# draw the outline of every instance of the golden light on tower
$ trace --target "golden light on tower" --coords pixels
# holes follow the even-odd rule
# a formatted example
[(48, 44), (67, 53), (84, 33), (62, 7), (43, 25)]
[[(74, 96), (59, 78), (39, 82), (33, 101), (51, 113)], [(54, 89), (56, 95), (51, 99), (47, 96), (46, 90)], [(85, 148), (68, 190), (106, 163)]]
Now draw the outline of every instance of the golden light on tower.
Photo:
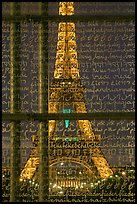
[[(76, 44), (75, 23), (71, 22), (60, 22), (58, 28), (58, 36), (56, 56), (54, 74), (53, 82), (49, 87), (49, 92), (48, 113), (59, 113), (65, 107), (73, 107), (76, 113), (87, 113), (87, 110), (84, 97), (84, 89), (80, 81), (80, 76), (78, 63), (77, 48)], [(56, 158), (52, 159), (52, 155), (49, 159), (49, 165), (60, 162), (75, 162), (79, 163), (87, 168), (91, 175), (93, 174), (93, 167), (97, 173), (100, 178), (107, 178), (114, 173), (113, 172), (103, 154), (101, 149), (99, 145), (100, 140), (100, 136), (95, 135), (93, 131), (92, 124), (89, 120), (77, 120), (76, 123), (78, 128), (80, 129), (81, 135), (77, 135), (79, 142), (84, 141), (84, 146), (88, 145), (86, 151), (90, 153), (85, 157), (88, 159), (83, 159), (75, 158), (72, 154), (73, 149), (70, 150), (70, 156), (66, 156), (65, 148), (62, 145), (62, 151), (65, 155), (61, 155)], [(29, 179), (33, 178), (36, 172), (37, 168), (39, 164), (39, 147), (37, 144), (32, 150), (30, 157), (26, 163), (24, 168), (21, 173), (21, 179)], [(59, 2), (59, 15), (74, 15), (74, 2)], [(52, 146), (50, 142), (54, 140), (56, 127), (58, 121), (53, 120), (49, 120), (48, 126), (49, 144), (49, 150), (51, 150)], [(69, 185), (67, 180), (60, 185)], [(56, 142), (52, 142), (54, 143), (55, 149), (57, 148)], [(66, 129), (70, 124), (66, 122)], [(93, 145), (89, 147), (89, 143)]]

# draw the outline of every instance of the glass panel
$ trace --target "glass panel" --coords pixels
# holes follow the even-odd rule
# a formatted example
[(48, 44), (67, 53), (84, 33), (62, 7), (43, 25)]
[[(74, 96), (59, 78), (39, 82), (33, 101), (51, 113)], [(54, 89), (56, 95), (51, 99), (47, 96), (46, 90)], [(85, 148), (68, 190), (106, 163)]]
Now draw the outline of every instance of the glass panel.
[[(62, 50), (58, 51), (59, 45), (62, 41), (57, 38), (58, 24), (54, 23), (49, 23), (49, 90), (50, 94), (49, 101), (51, 101), (51, 104), (61, 105), (61, 103), (72, 106), (76, 112), (76, 106), (79, 105), (79, 112), (85, 112), (83, 100), (85, 100), (86, 107), (88, 112), (123, 112), (131, 112), (135, 110), (135, 33), (134, 22), (132, 21), (128, 23), (123, 21), (124, 22), (103, 22), (101, 23), (96, 21), (94, 22), (80, 22), (76, 23), (76, 32), (75, 30), (76, 38), (75, 42), (77, 46), (75, 52), (78, 56), (74, 63), (78, 63), (78, 66), (80, 74), (81, 86), (77, 85), (76, 81), (72, 83), (68, 84), (67, 89), (65, 89), (65, 80), (62, 79), (62, 84), (58, 85), (56, 79), (53, 83), (53, 79), (55, 76), (55, 71), (61, 67), (60, 61), (58, 60), (59, 54)], [(85, 88), (85, 92), (81, 94), (82, 88)], [(59, 112), (60, 107), (59, 109), (53, 110)], [(63, 35), (61, 31), (59, 35)], [(69, 54), (65, 56), (69, 58)], [(66, 90), (65, 93), (62, 91)], [(63, 47), (62, 52), (63, 54)], [(63, 67), (63, 61), (62, 64)]]
[[(9, 201), (10, 197), (10, 122), (8, 121), (6, 121), (2, 123), (2, 168), (3, 173), (2, 180), (2, 198), (3, 202)], [(30, 155), (30, 154), (35, 142), (34, 143), (34, 138), (38, 133), (38, 122), (21, 122), (21, 144), (20, 148), (21, 166), (21, 172), (25, 165)], [(28, 181), (22, 185), (21, 179), (20, 181), (20, 186), (21, 184), (20, 193), (20, 201), (24, 202), (26, 197), (27, 201), (32, 201), (33, 199), (32, 193), (30, 196), (31, 191), (29, 191), (29, 188), (34, 185)]]
[(9, 168), (10, 166), (10, 123), (9, 121), (6, 121), (2, 122), (2, 160), (3, 158), (2, 164), (3, 168)]
[[(112, 192), (119, 196), (123, 192), (122, 196), (127, 195), (127, 190), (132, 182), (132, 187), (130, 190), (130, 194), (134, 195), (134, 182), (133, 178), (134, 174), (135, 158), (135, 121), (119, 121), (119, 122), (111, 120), (107, 121), (92, 121), (91, 126), (95, 136), (94, 142), (86, 137), (82, 137), (82, 130), (79, 121), (71, 120), (68, 128), (65, 125), (65, 120), (60, 120), (58, 121), (49, 121), (49, 147), (49, 184), (50, 199), (62, 199), (64, 195), (64, 200), (69, 196), (77, 196), (82, 199), (82, 196), (86, 196), (85, 198), (93, 199), (99, 194), (104, 193), (103, 200), (109, 196), (113, 199)], [(21, 195), (20, 198), (22, 202), (26, 202), (30, 201), (34, 202), (38, 201), (38, 194), (39, 182), (38, 171), (39, 163), (35, 160), (38, 156), (38, 151), (37, 147), (39, 139), (38, 138), (38, 122), (21, 122), (21, 146), (20, 150), (21, 154), (21, 174), (20, 181), (21, 187), (20, 191)], [(9, 126), (9, 121), (3, 122), (3, 147), (2, 151), (3, 161), (6, 162), (10, 155), (9, 146)], [(99, 165), (95, 160), (95, 156), (93, 150), (95, 148), (100, 149), (103, 154), (95, 154), (99, 161), (100, 157), (105, 164), (106, 172), (108, 167), (105, 162), (105, 160), (113, 172), (114, 173), (106, 178), (101, 178), (97, 172), (101, 172)], [(9, 200), (9, 162), (4, 164), (3, 165), (3, 201)], [(27, 162), (33, 159), (33, 163), (31, 162), (32, 174), (31, 178), (24, 177), (23, 171), (26, 167)], [(53, 123), (55, 122), (55, 126), (54, 130), (51, 135), (51, 129), (53, 130)], [(106, 186), (111, 185), (108, 193)], [(34, 162), (37, 166), (34, 171)], [(131, 173), (133, 177), (130, 177)]]
[[(49, 62), (49, 113), (60, 113), (69, 114), (73, 113), (112, 112), (135, 112), (135, 42), (134, 35), (135, 33), (133, 21), (128, 22), (120, 21), (116, 22), (96, 21), (90, 21), (73, 23), (64, 23), (60, 24), (60, 32), (58, 32), (58, 24), (54, 22), (49, 22), (49, 36), (48, 40)], [(135, 189), (135, 121), (126, 121), (126, 119), (121, 121), (107, 120), (94, 121), (84, 120), (70, 120), (64, 117), (64, 120), (50, 120), (48, 128), (49, 156), (49, 197), (50, 201), (57, 202), (74, 200), (80, 202), (86, 201), (91, 202), (103, 202), (107, 200), (115, 202), (121, 201), (126, 202), (134, 201)], [(37, 112), (38, 108), (38, 53), (39, 49), (38, 44), (38, 23), (21, 23), (21, 111), (25, 113)], [(38, 202), (38, 198), (39, 182), (40, 178), (38, 173), (39, 167), (39, 136), (41, 135), (39, 131), (38, 121), (33, 122), (21, 121), (21, 143), (20, 150), (21, 163), (20, 186), (20, 202)], [(135, 7), (134, 2), (90, 2), (75, 2), (75, 15), (134, 15)], [(3, 57), (2, 68), (2, 92), (3, 96), (2, 101), (2, 106), (3, 112), (9, 112), (10, 90), (10, 23), (3, 23), (2, 44), (2, 53)], [(4, 121), (2, 125), (3, 130), (2, 141), (2, 198), (4, 202), (9, 202), (10, 192), (10, 128), (10, 121)], [(39, 15), (39, 2), (21, 2), (21, 14)], [(58, 62), (61, 58), (60, 53), (62, 40), (65, 44), (65, 52), (63, 72), (57, 69), (62, 67)], [(58, 2), (49, 2), (49, 14), (58, 15)], [(6, 2), (2, 4), (3, 10), (3, 14), (9, 14), (10, 8), (10, 3)], [(73, 68), (71, 73), (69, 69), (72, 62), (73, 58)], [(60, 80), (60, 74), (67, 77)], [(41, 124), (41, 132), (45, 130)], [(70, 81), (70, 72), (73, 78)], [(43, 153), (40, 158), (42, 159)]]
[(6, 121), (2, 122), (2, 201), (5, 202), (9, 202), (10, 188), (10, 123), (9, 121)]
[(133, 2), (125, 2), (123, 5), (123, 2), (75, 2), (75, 14), (82, 15), (114, 15), (133, 15), (135, 12), (135, 3)]
[(8, 23), (4, 23), (3, 21), (2, 26), (2, 111), (4, 112), (8, 112), (10, 107), (10, 103), (9, 105), (10, 99), (10, 80), (9, 82), (10, 78), (10, 24)]
[(37, 23), (35, 24), (30, 23), (28, 24), (23, 23), (21, 27), (21, 111), (24, 112), (37, 112), (38, 108), (38, 25)]
[[(76, 23), (76, 39), (78, 59), (78, 65), (80, 74), (81, 86), (75, 92), (76, 82), (70, 91), (68, 88), (68, 95), (66, 94), (62, 100), (67, 102), (73, 96), (80, 102), (84, 101), (78, 97), (84, 97), (88, 112), (99, 112), (112, 111), (116, 112), (121, 111), (125, 112), (128, 111), (130, 112), (135, 110), (135, 53), (134, 24), (131, 20), (130, 24), (126, 22), (118, 23), (107, 23), (105, 22), (102, 24), (98, 22), (90, 23), (91, 22), (83, 23)], [(22, 24), (21, 39), (21, 111), (26, 112), (37, 112), (38, 106), (38, 24)], [(10, 56), (9, 50), (10, 40), (9, 36), (10, 32), (10, 28), (9, 24), (3, 24), (3, 66), (2, 73), (3, 85), (2, 89), (3, 97), (3, 111), (9, 111), (9, 78)], [(54, 23), (49, 23), (49, 87), (52, 88), (51, 83), (53, 80), (55, 69), (57, 46), (57, 38), (58, 24)], [(80, 91), (82, 87), (85, 88), (86, 88), (82, 95), (79, 92), (76, 97), (76, 92)], [(74, 95), (69, 93), (74, 91)], [(84, 109), (80, 111), (84, 112)]]
[(21, 14), (23, 15), (27, 14), (25, 15), (39, 15), (40, 14), (39, 10), (40, 12), (39, 7), (39, 2), (21, 2)]
[[(38, 108), (38, 24), (22, 24), (21, 31), (21, 84), (21, 111), (26, 112), (36, 112)], [(9, 112), (10, 106), (10, 24), (6, 23), (3, 23), (2, 31), (2, 98), (2, 108), (3, 112)]]
[(2, 2), (2, 15), (10, 15), (10, 2)]

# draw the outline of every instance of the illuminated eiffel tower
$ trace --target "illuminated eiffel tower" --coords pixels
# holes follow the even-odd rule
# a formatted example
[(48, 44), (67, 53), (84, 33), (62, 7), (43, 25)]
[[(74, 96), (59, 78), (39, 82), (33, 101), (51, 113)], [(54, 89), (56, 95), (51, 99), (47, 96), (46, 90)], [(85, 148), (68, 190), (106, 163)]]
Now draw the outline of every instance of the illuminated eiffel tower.
[[(54, 74), (54, 78), (52, 83), (49, 88), (49, 113), (57, 113), (62, 112), (71, 114), (71, 110), (73, 109), (75, 113), (87, 113), (87, 111), (84, 99), (84, 92), (85, 90), (81, 84), (80, 80), (80, 76), (78, 64), (77, 49), (76, 45), (75, 26), (74, 22), (60, 22), (58, 29), (58, 37), (56, 58)], [(74, 139), (73, 141), (65, 141), (67, 138), (62, 135), (62, 140), (60, 143), (60, 150), (58, 147), (56, 138), (55, 134), (58, 121), (50, 120), (48, 125), (49, 145), (50, 158), (49, 159), (49, 165), (59, 162), (75, 162), (85, 166), (92, 175), (94, 174), (101, 178), (106, 178), (110, 176), (113, 172), (110, 167), (99, 146), (99, 136), (95, 135), (92, 128), (90, 120), (77, 120), (75, 125), (79, 128), (80, 132)], [(38, 136), (33, 141), (34, 146), (22, 172), (20, 178), (23, 179), (30, 179), (35, 177), (36, 172), (38, 168), (39, 163)], [(74, 15), (74, 2), (59, 2), (59, 15)], [(70, 124), (70, 120), (65, 120), (64, 126), (66, 130)], [(82, 156), (73, 153), (78, 151), (80, 151), (82, 152)], [(55, 151), (57, 150), (61, 151), (61, 154), (56, 155)], [(69, 148), (67, 148), (68, 146), (69, 143)]]

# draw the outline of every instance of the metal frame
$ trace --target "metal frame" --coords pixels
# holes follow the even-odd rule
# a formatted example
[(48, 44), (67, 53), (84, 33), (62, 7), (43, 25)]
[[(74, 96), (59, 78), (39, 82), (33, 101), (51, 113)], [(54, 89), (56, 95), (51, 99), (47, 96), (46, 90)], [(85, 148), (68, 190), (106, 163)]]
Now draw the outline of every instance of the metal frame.
[[(48, 64), (48, 21), (44, 21), (39, 23), (39, 64), (38, 77), (39, 85), (38, 83), (39, 88), (38, 89), (38, 109), (39, 113), (48, 114)], [(44, 121), (39, 121), (39, 202), (43, 202), (48, 200), (49, 190), (49, 178), (48, 149), (48, 121), (47, 119)], [(40, 6), (41, 15), (43, 19), (47, 19), (48, 11), (48, 2), (46, 3), (42, 3), (41, 1)]]
[(60, 113), (57, 114), (53, 113), (17, 113), (3, 113), (2, 118), (2, 120), (9, 121), (7, 120), (14, 121), (20, 120), (33, 121), (37, 121), (54, 120), (60, 120), (65, 119), (72, 120), (70, 119), (78, 120), (76, 119), (83, 120), (87, 119), (90, 120), (94, 120), (92, 119), (99, 120), (135, 120), (135, 113), (133, 112), (97, 112), (95, 113), (73, 113), (69, 114), (65, 113), (66, 114)]
[[(12, 22), (10, 25), (11, 30), (10, 41), (10, 47), (11, 45), (10, 54), (10, 104), (10, 113), (16, 113), (20, 112), (20, 88), (19, 90), (20, 82), (20, 45), (21, 41), (20, 32), (20, 22)], [(19, 183), (20, 169), (20, 150), (19, 152), (20, 146), (20, 121), (18, 120), (16, 121), (11, 122), (10, 143), (10, 174), (11, 172), (10, 181), (10, 201), (13, 202), (18, 200)], [(11, 14), (14, 15), (19, 15), (20, 13), (20, 4), (18, 3), (11, 3)]]
[(128, 22), (132, 20), (135, 21), (135, 16), (133, 15), (114, 15), (108, 16), (96, 15), (82, 15), (68, 16), (64, 16), (66, 17), (59, 15), (48, 15), (46, 19), (43, 19), (42, 16), (38, 15), (25, 15), (17, 16), (7, 15), (3, 15), (2, 18), (3, 21), (14, 22), (19, 22), (23, 21), (28, 22), (35, 22), (48, 21), (46, 20), (53, 22), (59, 22), (64, 21), (62, 22), (67, 22), (72, 21), (70, 22), (75, 22), (79, 21), (84, 22), (90, 21), (91, 22), (96, 20), (102, 22), (105, 20), (106, 21), (114, 22), (116, 21), (120, 21), (124, 20), (124, 21)]

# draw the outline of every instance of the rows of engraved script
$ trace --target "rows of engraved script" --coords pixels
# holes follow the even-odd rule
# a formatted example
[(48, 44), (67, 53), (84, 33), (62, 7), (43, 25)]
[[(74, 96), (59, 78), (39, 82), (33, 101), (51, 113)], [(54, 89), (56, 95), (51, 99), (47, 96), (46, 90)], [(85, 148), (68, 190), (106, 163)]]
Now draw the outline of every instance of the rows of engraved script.
[[(134, 53), (134, 22), (126, 23), (105, 23), (101, 24), (96, 22), (94, 24), (88, 23), (80, 23), (76, 24), (77, 47), (79, 51), (78, 55), (79, 61), (79, 66), (82, 84), (86, 86), (86, 102), (89, 112), (93, 111), (134, 111), (135, 105), (134, 97), (135, 93), (134, 89), (135, 85), (135, 73), (134, 68), (135, 64)], [(21, 45), (22, 47), (21, 70), (21, 110), (24, 112), (37, 112), (38, 106), (38, 87), (37, 83), (38, 79), (37, 75), (38, 61), (38, 30), (37, 32), (38, 25), (26, 24), (22, 24), (22, 41)], [(3, 24), (3, 62), (3, 71), (2, 82), (3, 82), (2, 93), (3, 100), (2, 101), (3, 111), (8, 113), (9, 109), (9, 51), (9, 24)], [(53, 77), (53, 73), (55, 61), (55, 53), (57, 38), (57, 33), (54, 31), (57, 30), (57, 24), (53, 23), (49, 25), (49, 72), (49, 81)], [(26, 43), (31, 46), (26, 47), (25, 48)], [(31, 80), (27, 81), (28, 76)]]
[[(106, 122), (108, 121), (95, 121), (97, 122), (92, 122), (92, 125), (96, 134), (100, 134), (101, 136), (101, 142), (100, 146), (108, 161), (112, 166), (122, 166), (131, 164), (134, 165), (135, 159), (135, 122), (133, 121), (119, 121), (121, 122), (112, 121)], [(22, 166), (23, 166), (27, 159), (30, 153), (30, 147), (32, 147), (32, 136), (37, 134), (38, 128), (38, 123), (30, 122), (22, 122), (21, 125), (21, 158), (21, 162)], [(2, 150), (3, 166), (8, 168), (10, 164), (9, 160), (10, 160), (10, 127), (9, 122), (3, 122), (2, 124), (3, 136)], [(73, 128), (73, 122), (71, 122), (69, 128), (68, 132), (75, 136), (74, 132), (78, 133), (78, 129), (77, 132), (76, 131), (74, 126)], [(63, 124), (56, 130), (56, 134), (61, 135), (62, 135), (63, 129), (61, 128), (63, 125), (64, 121), (59, 121)], [(126, 137), (124, 136), (127, 135)]]
[[(105, 112), (111, 111), (134, 112), (134, 87), (135, 83), (134, 58), (134, 24), (132, 21), (127, 23), (119, 22), (110, 23), (105, 21), (101, 23), (95, 21), (83, 23), (77, 22), (75, 27), (74, 23), (60, 23), (57, 32), (57, 23), (49, 23), (49, 105), (49, 113), (57, 113), (61, 111), (65, 113), (97, 112), (101, 111)], [(126, 202), (134, 200), (134, 177), (135, 155), (135, 121), (120, 121), (106, 120), (108, 121), (69, 120), (65, 119), (59, 121), (49, 120), (47, 126), (49, 138), (48, 144), (49, 174), (49, 191), (50, 201), (57, 201), (61, 202), (60, 197), (61, 195), (67, 202), (68, 196), (81, 196), (81, 200), (76, 201), (86, 201), (90, 202), (95, 201), (121, 201)], [(38, 24), (22, 23), (21, 28), (21, 112), (38, 112), (38, 106)], [(39, 165), (39, 133), (38, 129), (39, 121), (33, 122), (21, 122), (21, 145), (19, 150), (21, 155), (20, 193), (21, 202), (28, 201), (36, 202), (39, 198), (39, 175), (38, 171)], [(10, 36), (10, 25), (3, 23), (3, 79), (3, 88), (2, 92), (3, 96), (3, 112), (9, 112), (10, 90), (10, 84), (9, 80), (10, 72)], [(2, 125), (3, 131), (2, 162), (6, 173), (3, 172), (3, 200), (8, 201), (10, 193), (10, 185), (9, 180), (10, 176), (8, 168), (10, 164), (10, 121), (4, 121)], [(60, 2), (59, 14), (64, 15), (70, 15), (74, 13), (73, 6), (73, 2)], [(100, 5), (92, 3), (93, 6), (99, 6), (98, 13), (102, 15), (102, 7), (107, 8), (107, 2), (103, 5), (100, 1)], [(112, 6), (108, 13), (111, 14), (111, 10), (118, 9), (123, 5), (119, 3)], [(130, 5), (129, 12), (131, 14), (133, 5)], [(76, 81), (81, 78), (81, 84)], [(22, 6), (26, 3), (22, 3), (21, 12), (23, 13)], [(35, 4), (35, 9), (37, 8), (37, 4)], [(85, 93), (83, 97), (84, 90), (85, 86)]]

